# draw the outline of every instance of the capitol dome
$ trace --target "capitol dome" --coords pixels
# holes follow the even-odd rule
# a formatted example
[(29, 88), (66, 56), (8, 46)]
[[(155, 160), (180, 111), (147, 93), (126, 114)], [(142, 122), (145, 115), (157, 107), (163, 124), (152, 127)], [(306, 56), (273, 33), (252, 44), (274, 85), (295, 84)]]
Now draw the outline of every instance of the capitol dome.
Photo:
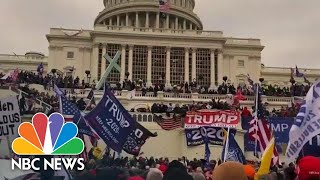
[(122, 26), (126, 26), (140, 28), (172, 29), (177, 30), (202, 30), (203, 26), (201, 21), (199, 17), (193, 12), (195, 5), (195, 0), (170, 0), (170, 9), (166, 15), (161, 14), (159, 10), (159, 0), (104, 0), (105, 9), (101, 12), (99, 14), (95, 20), (94, 24), (97, 25)]

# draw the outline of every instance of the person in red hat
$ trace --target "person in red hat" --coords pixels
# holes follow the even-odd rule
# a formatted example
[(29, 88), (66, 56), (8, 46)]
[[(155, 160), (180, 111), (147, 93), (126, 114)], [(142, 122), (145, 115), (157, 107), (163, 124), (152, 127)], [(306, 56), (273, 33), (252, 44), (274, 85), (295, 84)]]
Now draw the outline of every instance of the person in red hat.
[(306, 156), (299, 160), (297, 166), (296, 171), (297, 176), (298, 174), (298, 180), (319, 180), (320, 178), (320, 159), (310, 156)]
[(167, 166), (165, 164), (161, 164), (163, 165), (160, 165), (159, 170), (163, 173), (165, 173), (167, 169)]

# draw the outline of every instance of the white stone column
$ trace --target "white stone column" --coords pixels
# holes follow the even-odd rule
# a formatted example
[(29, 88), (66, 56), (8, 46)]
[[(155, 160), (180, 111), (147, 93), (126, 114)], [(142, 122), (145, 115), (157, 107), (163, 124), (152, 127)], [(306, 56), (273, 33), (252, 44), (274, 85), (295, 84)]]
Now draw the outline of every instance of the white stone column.
[(147, 87), (152, 86), (152, 46), (148, 46), (148, 51), (147, 66)]
[(104, 57), (106, 53), (107, 47), (107, 45), (105, 44), (103, 44), (102, 49), (102, 54), (101, 69), (101, 77), (102, 77), (106, 69), (106, 61), (107, 61)]
[(160, 14), (158, 11), (156, 14), (156, 28), (160, 28)]
[(166, 47), (166, 87), (170, 87), (171, 85), (170, 73), (171, 67), (170, 69), (171, 54), (171, 47)]
[(117, 25), (119, 28), (120, 24), (120, 17), (121, 16), (117, 15)]
[(112, 26), (112, 17), (109, 17), (109, 26)]
[(126, 67), (125, 69), (126, 52), (126, 46), (127, 45), (123, 44), (121, 46), (121, 64), (120, 68), (121, 66), (120, 79), (120, 83), (122, 83), (124, 81), (125, 77), (125, 71)]
[(149, 12), (146, 12), (146, 18), (145, 27), (148, 28), (149, 28)]
[(197, 82), (196, 75), (196, 50), (198, 49), (194, 48), (192, 50), (192, 75), (191, 73), (192, 77), (191, 81), (193, 81), (195, 78)]
[(167, 14), (166, 19), (166, 29), (169, 29), (170, 20), (169, 16), (170, 18), (169, 14)]
[(132, 82), (133, 73), (132, 75), (133, 69), (132, 71), (133, 67), (133, 45), (129, 45), (129, 52), (128, 65), (128, 69), (129, 75), (128, 80), (131, 80)]
[(190, 30), (192, 30), (193, 29), (193, 25), (191, 21), (189, 25)]
[(136, 12), (136, 22), (135, 27), (137, 27), (138, 29), (139, 25), (139, 14), (140, 13)]
[(214, 64), (215, 60), (215, 49), (211, 49), (210, 53), (211, 51), (210, 58), (211, 58), (210, 61), (210, 74), (211, 72), (210, 77), (210, 88), (212, 89), (215, 85), (215, 66), (214, 68), (215, 62)]
[(92, 53), (91, 66), (90, 71), (91, 69), (91, 77), (92, 75), (91, 83), (94, 79), (97, 83), (98, 73), (98, 66), (99, 46), (100, 45), (96, 44), (93, 46)]
[(175, 19), (175, 29), (179, 29), (179, 20), (177, 16)]
[(127, 12), (126, 15), (126, 26), (129, 26), (129, 16)]
[(189, 49), (191, 48), (185, 48), (185, 66), (184, 64), (185, 68), (184, 66), (185, 70), (185, 74), (184, 81), (189, 83), (189, 72), (190, 74), (189, 69)]
[(221, 84), (223, 80), (222, 77), (223, 79), (223, 52), (220, 48), (218, 51), (218, 83)]
[(186, 27), (186, 19), (184, 19), (183, 24), (183, 30), (184, 30), (188, 29)]

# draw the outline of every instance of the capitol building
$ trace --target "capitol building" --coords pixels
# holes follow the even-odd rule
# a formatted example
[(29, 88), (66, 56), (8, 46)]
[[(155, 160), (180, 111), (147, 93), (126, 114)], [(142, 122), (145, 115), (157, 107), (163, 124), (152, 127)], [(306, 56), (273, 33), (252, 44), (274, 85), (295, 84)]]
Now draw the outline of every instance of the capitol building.
[[(121, 67), (119, 71), (113, 68), (106, 80), (113, 84), (122, 82), (126, 79), (133, 81), (142, 80), (149, 86), (159, 83), (165, 83), (168, 88), (186, 82), (196, 81), (198, 85), (215, 88), (223, 82), (223, 77), (226, 76), (230, 82), (236, 85), (242, 85), (246, 83), (248, 73), (253, 81), (258, 82), (260, 78), (264, 78), (264, 83), (282, 86), (290, 86), (291, 67), (268, 67), (263, 64), (268, 59), (263, 59), (264, 46), (259, 39), (241, 37), (237, 38), (226, 35), (221, 31), (208, 31), (203, 29), (202, 20), (194, 13), (195, 0), (171, 0), (169, 10), (166, 14), (159, 12), (159, 0), (103, 0), (104, 7), (94, 21), (93, 30), (75, 29), (51, 28), (46, 37), (48, 41), (49, 54), (45, 55), (38, 52), (28, 52), (24, 55), (18, 55), (0, 54), (0, 72), (6, 73), (17, 68), (36, 72), (38, 64), (43, 63), (45, 72), (49, 73), (53, 68), (65, 75), (73, 75), (91, 82), (98, 82), (102, 77), (110, 63), (104, 56), (108, 54), (112, 59), (118, 52), (122, 54), (116, 63)], [(203, 147), (187, 148), (183, 130), (166, 132), (161, 130), (152, 120), (152, 114), (135, 114), (135, 118), (151, 131), (157, 131), (159, 135), (157, 140), (147, 142), (143, 150), (145, 155), (150, 156), (154, 153), (160, 156), (175, 157), (187, 156), (196, 157), (203, 157)], [(135, 108), (138, 104), (145, 103), (151, 106), (154, 102), (175, 103), (189, 103), (221, 98), (222, 95), (189, 94), (176, 97), (160, 91), (157, 97), (149, 96), (141, 97), (137, 91), (136, 98), (128, 99), (126, 91), (117, 92), (116, 96), (127, 109)], [(270, 106), (279, 108), (287, 105), (293, 100), (289, 97), (263, 97), (269, 102)], [(320, 73), (320, 69), (304, 69), (300, 69), (312, 83)], [(243, 149), (243, 130), (239, 130), (237, 141)], [(211, 156), (218, 157), (223, 148), (218, 146)], [(248, 106), (253, 104), (253, 97), (241, 103)], [(296, 78), (297, 83), (303, 83), (303, 78)], [(98, 98), (102, 96), (102, 92), (97, 92)]]
[[(194, 12), (195, 0), (171, 0), (170, 9), (166, 14), (159, 13), (159, 0), (103, 0), (104, 8), (95, 19), (93, 30), (73, 29), (51, 28), (47, 36), (49, 51), (48, 57), (40, 53), (30, 52), (23, 56), (0, 54), (1, 72), (16, 68), (17, 63), (21, 69), (36, 70), (38, 63), (43, 62), (46, 72), (55, 69), (66, 74), (71, 73), (69, 69), (74, 69), (73, 75), (78, 76), (82, 79), (87, 79), (86, 71), (90, 71), (90, 80), (96, 82), (100, 79), (110, 63), (103, 57), (107, 53), (112, 59), (119, 50), (121, 56), (117, 62), (121, 68), (120, 72), (113, 69), (107, 78), (109, 82), (114, 83), (121, 82), (127, 78), (132, 81), (143, 80), (149, 85), (166, 82), (167, 87), (195, 80), (200, 86), (214, 87), (223, 82), (223, 77), (227, 76), (230, 81), (236, 85), (245, 83), (247, 74), (256, 82), (262, 76), (266, 83), (289, 86), (290, 68), (266, 67), (262, 64), (264, 46), (259, 39), (243, 38), (235, 38), (224, 35), (222, 31), (207, 31), (203, 29), (203, 25), (199, 17)], [(320, 71), (315, 69), (301, 69), (309, 77), (310, 81), (314, 81)]]

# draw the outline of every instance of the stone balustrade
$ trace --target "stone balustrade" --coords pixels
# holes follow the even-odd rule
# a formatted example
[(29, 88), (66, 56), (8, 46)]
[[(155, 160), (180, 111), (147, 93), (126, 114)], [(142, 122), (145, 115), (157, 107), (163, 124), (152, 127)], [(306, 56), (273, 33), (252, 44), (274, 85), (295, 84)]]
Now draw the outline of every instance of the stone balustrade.
[[(279, 67), (264, 67), (261, 69), (262, 73), (269, 74), (267, 73), (272, 74), (276, 73), (281, 74), (291, 74), (291, 68)], [(318, 76), (320, 74), (320, 70), (318, 69), (311, 69), (299, 68), (299, 71), (302, 73), (309, 75), (314, 75)]]
[[(121, 91), (114, 91), (114, 95), (124, 104), (140, 104), (142, 102), (148, 105), (151, 105), (156, 102), (159, 103), (163, 102), (166, 103), (182, 104), (196, 102), (207, 102), (213, 99), (217, 100), (225, 101), (227, 96), (222, 94), (209, 94), (187, 93), (175, 93), (165, 92), (159, 91), (156, 97), (153, 92), (148, 92), (144, 94), (140, 91), (131, 91), (123, 90)], [(278, 108), (282, 106), (286, 106), (293, 101), (292, 97), (284, 97), (266, 96), (262, 96), (262, 103), (268, 103), (270, 108)], [(67, 93), (67, 96), (75, 96), (78, 98), (86, 98), (91, 89), (78, 89), (72, 94), (70, 89), (65, 89)], [(254, 96), (246, 96), (246, 100), (240, 102), (241, 105), (254, 105)], [(96, 90), (94, 93), (96, 101), (102, 98), (104, 92), (100, 90)], [(131, 107), (135, 105), (131, 105), (130, 109)]]
[[(164, 34), (173, 35), (171, 34), (184, 35), (196, 37), (213, 37), (217, 38), (220, 37), (220, 39), (223, 35), (223, 31), (213, 31), (193, 30), (173, 29), (157, 28), (153, 28), (137, 27), (117, 26), (101, 25), (97, 25), (94, 27), (95, 31), (110, 32), (131, 32), (149, 34), (160, 34), (158, 33)], [(232, 44), (238, 44), (230, 40), (229, 43)], [(246, 44), (248, 44), (252, 42), (250, 41), (249, 43), (248, 39)]]
[(30, 57), (23, 55), (14, 55), (4, 54), (0, 54), (0, 61), (3, 62), (36, 62), (40, 63), (41, 62), (45, 62), (47, 59), (47, 57)]

